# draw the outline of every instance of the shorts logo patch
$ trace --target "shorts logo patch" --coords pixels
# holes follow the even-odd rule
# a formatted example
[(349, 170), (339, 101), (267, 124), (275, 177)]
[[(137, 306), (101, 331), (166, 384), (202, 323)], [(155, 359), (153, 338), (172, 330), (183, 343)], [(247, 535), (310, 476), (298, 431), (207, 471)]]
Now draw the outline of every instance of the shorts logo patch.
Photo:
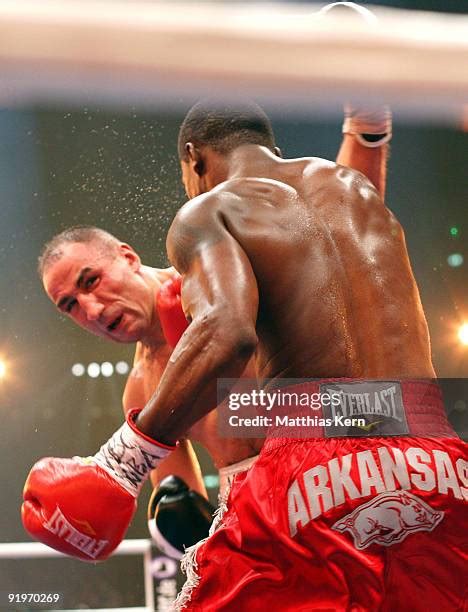
[[(401, 436), (409, 433), (402, 396), (401, 384), (397, 381), (380, 381), (363, 381), (324, 383), (320, 385), (320, 393), (328, 394), (332, 397), (339, 397), (339, 404), (335, 402), (322, 406), (323, 416), (333, 421), (333, 426), (325, 426), (325, 437), (364, 437)], [(343, 420), (356, 417), (365, 421), (364, 425), (347, 426)]]
[(342, 533), (349, 531), (353, 537), (356, 548), (362, 550), (374, 543), (385, 546), (389, 546), (400, 542), (412, 533), (420, 531), (431, 531), (443, 520), (444, 512), (434, 510), (417, 496), (405, 491), (381, 493), (369, 502), (361, 505), (352, 512), (335, 523), (332, 528)]

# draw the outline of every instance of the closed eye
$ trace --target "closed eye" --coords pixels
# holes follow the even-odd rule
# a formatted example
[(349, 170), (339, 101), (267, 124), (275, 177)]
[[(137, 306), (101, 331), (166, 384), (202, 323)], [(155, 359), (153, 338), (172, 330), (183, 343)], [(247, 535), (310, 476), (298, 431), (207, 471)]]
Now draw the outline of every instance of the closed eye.
[(86, 279), (84, 283), (84, 287), (87, 289), (91, 289), (96, 284), (98, 280), (98, 276), (96, 274), (95, 276), (91, 276)]
[(75, 305), (76, 305), (77, 301), (76, 299), (72, 299), (68, 301), (64, 309), (64, 310), (67, 314), (71, 313), (72, 310)]

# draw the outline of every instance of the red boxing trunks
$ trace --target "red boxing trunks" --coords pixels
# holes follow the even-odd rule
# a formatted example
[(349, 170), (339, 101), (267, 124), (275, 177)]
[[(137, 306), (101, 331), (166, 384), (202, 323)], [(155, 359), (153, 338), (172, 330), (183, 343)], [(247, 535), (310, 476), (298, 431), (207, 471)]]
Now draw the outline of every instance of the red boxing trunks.
[[(435, 384), (423, 382), (399, 382), (398, 387), (399, 399), (386, 411), (407, 431), (405, 435), (392, 435), (388, 420), (384, 418), (387, 433), (372, 437), (374, 427), (363, 425), (361, 437), (334, 436), (331, 428), (324, 427), (316, 433), (322, 436), (299, 440), (286, 437), (268, 437), (260, 455), (250, 470), (236, 476), (232, 485), (227, 510), (215, 531), (197, 550), (194, 567), (178, 600), (179, 609), (207, 612), (237, 612), (241, 610), (267, 610), (271, 612), (348, 611), (391, 611), (462, 610), (466, 607), (468, 555), (468, 468), (467, 445), (456, 436), (447, 421), (439, 389)], [(367, 411), (382, 415), (386, 412), (379, 402), (379, 413), (370, 393), (365, 402), (344, 403), (357, 414)], [(324, 381), (299, 386), (310, 393), (324, 390)], [(331, 381), (344, 397), (354, 382)]]

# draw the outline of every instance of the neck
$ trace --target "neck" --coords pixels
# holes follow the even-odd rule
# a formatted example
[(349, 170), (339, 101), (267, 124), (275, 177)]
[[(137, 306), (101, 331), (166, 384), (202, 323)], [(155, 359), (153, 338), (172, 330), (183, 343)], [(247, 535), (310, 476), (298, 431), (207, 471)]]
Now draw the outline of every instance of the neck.
[(277, 156), (266, 147), (258, 145), (243, 145), (238, 147), (230, 153), (227, 159), (227, 179), (232, 179), (246, 177), (259, 177), (257, 178), (267, 177), (271, 171), (272, 165), (276, 165), (280, 160)]

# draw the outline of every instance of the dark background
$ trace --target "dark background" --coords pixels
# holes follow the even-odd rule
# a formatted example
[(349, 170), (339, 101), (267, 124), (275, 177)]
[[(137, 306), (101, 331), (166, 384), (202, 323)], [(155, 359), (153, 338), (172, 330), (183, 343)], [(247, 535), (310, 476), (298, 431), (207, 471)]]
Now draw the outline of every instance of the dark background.
[[(74, 378), (69, 370), (74, 363), (132, 361), (133, 347), (108, 343), (89, 335), (58, 315), (46, 297), (36, 274), (36, 260), (43, 243), (59, 231), (73, 224), (91, 224), (103, 227), (134, 246), (146, 264), (161, 267), (167, 265), (164, 246), (165, 235), (176, 210), (184, 202), (175, 143), (182, 115), (161, 108), (150, 115), (133, 108), (99, 109), (90, 104), (89, 108), (36, 108), (0, 109), (0, 355), (8, 364), (8, 374), (0, 384), (0, 458), (2, 505), (0, 536), (2, 542), (28, 541), (19, 519), (22, 485), (33, 462), (43, 455), (67, 456), (92, 454), (122, 422), (121, 396), (126, 376)], [(461, 130), (441, 125), (408, 125), (395, 116), (386, 203), (395, 212), (405, 229), (410, 255), (430, 327), (435, 365), (441, 378), (468, 378), (468, 347), (462, 347), (456, 337), (458, 326), (468, 319), (468, 279), (467, 137)], [(70, 560), (0, 561), (0, 608), (13, 609), (5, 604), (5, 592), (64, 592), (62, 607), (79, 608), (142, 604), (143, 592), (141, 560), (117, 558), (97, 567)], [(286, 110), (272, 115), (277, 141), (286, 157), (311, 155), (334, 159), (341, 139), (341, 118), (325, 121), (313, 110), (298, 119)], [(453, 380), (446, 405), (458, 429), (467, 431), (467, 387)], [(127, 536), (147, 538), (144, 512), (149, 489), (143, 494), (138, 514)], [(466, 2), (438, 2), (442, 10), (466, 11)], [(466, 263), (458, 268), (448, 267), (447, 256), (460, 252)], [(406, 7), (436, 9), (435, 2), (411, 2)], [(205, 474), (216, 473), (206, 455), (202, 455)], [(403, 6), (397, 2), (379, 2), (384, 5)], [(456, 237), (450, 233), (452, 227), (459, 228)], [(193, 100), (185, 100), (187, 109)]]

